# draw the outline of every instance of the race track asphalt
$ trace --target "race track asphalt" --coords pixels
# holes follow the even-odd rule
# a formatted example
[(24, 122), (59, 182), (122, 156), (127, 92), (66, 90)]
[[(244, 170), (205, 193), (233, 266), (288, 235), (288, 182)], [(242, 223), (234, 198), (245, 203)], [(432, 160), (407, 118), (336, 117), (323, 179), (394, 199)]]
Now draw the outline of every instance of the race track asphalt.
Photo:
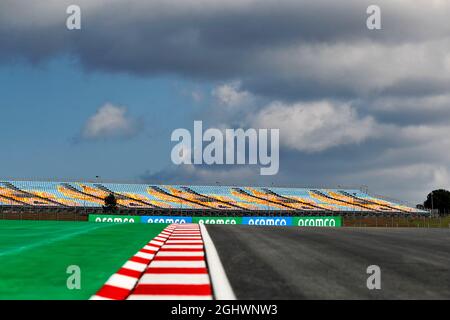
[[(207, 229), (216, 247), (232, 287), (238, 299), (450, 299), (450, 229), (388, 228), (310, 228), (224, 225), (208, 225)], [(381, 270), (381, 289), (368, 290), (366, 282), (369, 276), (366, 268), (371, 265), (378, 265)]]

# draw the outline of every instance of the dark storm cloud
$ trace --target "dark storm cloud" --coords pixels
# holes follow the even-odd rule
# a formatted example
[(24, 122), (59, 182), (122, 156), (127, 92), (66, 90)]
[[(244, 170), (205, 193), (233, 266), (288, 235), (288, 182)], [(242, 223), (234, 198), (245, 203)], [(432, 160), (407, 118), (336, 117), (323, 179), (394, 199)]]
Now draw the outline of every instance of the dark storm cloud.
[[(253, 166), (192, 166), (186, 165), (176, 166), (172, 165), (158, 172), (146, 172), (139, 177), (140, 181), (147, 183), (156, 183), (206, 185), (266, 186), (325, 188), (364, 188), (368, 187), (371, 194), (379, 195), (400, 201), (404, 201), (413, 206), (425, 200), (427, 193), (437, 186), (448, 186), (449, 176), (448, 168), (444, 164), (450, 160), (444, 151), (431, 153), (440, 143), (428, 145), (424, 144), (418, 147), (412, 145), (406, 146), (400, 141), (389, 143), (390, 148), (386, 148), (386, 143), (381, 141), (373, 141), (361, 146), (351, 145), (312, 154), (299, 153), (291, 150), (282, 150), (280, 156), (280, 170), (278, 174), (273, 176), (259, 176), (258, 168)], [(446, 142), (446, 146), (450, 147), (450, 143)]]
[[(283, 99), (316, 98), (324, 95), (349, 97), (377, 89), (405, 92), (422, 84), (417, 76), (409, 78), (410, 84), (389, 76), (375, 83), (363, 81), (360, 87), (356, 85), (368, 67), (367, 77), (380, 76), (369, 72), (374, 68), (389, 68), (389, 64), (384, 65), (385, 54), (392, 53), (395, 60), (407, 59), (406, 52), (399, 52), (398, 46), (404, 43), (415, 43), (448, 37), (450, 29), (445, 12), (450, 6), (443, 1), (430, 6), (428, 1), (418, 1), (411, 5), (406, 1), (377, 1), (382, 8), (383, 30), (373, 32), (366, 28), (366, 9), (371, 1), (352, 0), (335, 2), (325, 1), (208, 1), (204, 0), (182, 1), (78, 1), (82, 9), (82, 31), (69, 31), (65, 29), (65, 8), (74, 1), (50, 1), (43, 4), (17, 0), (0, 3), (0, 38), (2, 43), (1, 58), (24, 57), (36, 62), (64, 53), (74, 54), (86, 69), (132, 73), (144, 76), (165, 73), (171, 73), (193, 78), (219, 80), (240, 78), (245, 87), (259, 94)], [(448, 78), (435, 82), (432, 88), (420, 87), (427, 92), (431, 90), (441, 91), (448, 83)], [(359, 59), (351, 60), (353, 49), (368, 57), (363, 63)], [(343, 44), (347, 47), (337, 50), (341, 61), (334, 62), (333, 46)], [(311, 52), (308, 47), (322, 44)], [(322, 64), (328, 71), (316, 70)], [(382, 48), (371, 48), (375, 41)], [(406, 69), (412, 63), (404, 61)], [(341, 57), (349, 52), (348, 60)], [(403, 69), (398, 71), (409, 75)]]
[[(450, 144), (450, 23), (450, 2), (437, 0), (380, 0), (375, 2), (366, 0), (330, 1), (320, 0), (265, 1), (247, 0), (213, 1), (206, 0), (152, 1), (49, 0), (45, 1), (3, 0), (0, 4), (0, 64), (21, 58), (37, 64), (63, 54), (75, 57), (86, 71), (121, 72), (144, 77), (166, 74), (173, 74), (194, 80), (205, 80), (220, 84), (238, 81), (240, 86), (231, 89), (253, 98), (251, 108), (235, 105), (229, 109), (223, 108), (219, 125), (236, 124), (288, 128), (286, 138), (281, 141), (280, 173), (274, 177), (261, 177), (251, 168), (170, 167), (160, 172), (144, 174), (141, 179), (180, 183), (215, 183), (218, 179), (228, 183), (245, 184), (319, 185), (360, 184), (373, 185), (378, 192), (419, 201), (432, 186), (447, 187), (450, 183), (448, 148)], [(75, 2), (82, 8), (82, 31), (69, 31), (65, 29), (66, 7)], [(366, 28), (366, 9), (371, 3), (381, 6), (382, 30), (372, 32)], [(306, 111), (321, 105), (327, 116), (309, 114), (307, 121), (300, 121)], [(296, 128), (295, 123), (320, 123), (316, 128)], [(329, 123), (320, 124), (323, 119), (333, 123), (334, 132), (326, 132)], [(352, 128), (349, 140), (347, 129)], [(343, 111), (349, 115), (342, 118)]]

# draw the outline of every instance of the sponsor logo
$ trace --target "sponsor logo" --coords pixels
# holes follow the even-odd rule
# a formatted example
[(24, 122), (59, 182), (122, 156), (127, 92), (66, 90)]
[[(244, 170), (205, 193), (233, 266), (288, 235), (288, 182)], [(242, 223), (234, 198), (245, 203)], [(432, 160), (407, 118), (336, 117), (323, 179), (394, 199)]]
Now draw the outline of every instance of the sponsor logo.
[(192, 217), (179, 217), (159, 216), (145, 216), (141, 217), (141, 222), (144, 223), (160, 223), (169, 224), (174, 223), (178, 224), (187, 223), (191, 223), (192, 221)]
[(198, 223), (203, 224), (236, 224), (236, 222), (235, 220), (221, 219), (207, 219), (203, 220), (199, 220)]
[(238, 218), (230, 217), (223, 217), (225, 218), (219, 217), (208, 217), (202, 218), (194, 217), (193, 220), (194, 223), (205, 224), (242, 224), (242, 218), (236, 217)]
[(242, 223), (248, 225), (259, 225), (278, 226), (291, 226), (292, 224), (292, 218), (288, 217), (244, 217)]
[(236, 225), (240, 224), (249, 225), (272, 226), (289, 226), (312, 227), (342, 227), (342, 217), (196, 217), (174, 216), (144, 216), (140, 217), (134, 216), (122, 216), (100, 215), (89, 215), (89, 221), (93, 222), (114, 223), (136, 223), (140, 222), (145, 223), (160, 223), (169, 224), (174, 223), (178, 224), (187, 223), (215, 224), (224, 225)]
[(139, 219), (137, 218), (139, 217), (125, 216), (118, 216), (98, 215), (90, 215), (89, 217), (89, 221), (92, 222), (114, 223), (137, 223)]
[(294, 223), (294, 225), (299, 226), (322, 227), (340, 227), (341, 225), (341, 217), (297, 217), (299, 218), (294, 218), (296, 219)]

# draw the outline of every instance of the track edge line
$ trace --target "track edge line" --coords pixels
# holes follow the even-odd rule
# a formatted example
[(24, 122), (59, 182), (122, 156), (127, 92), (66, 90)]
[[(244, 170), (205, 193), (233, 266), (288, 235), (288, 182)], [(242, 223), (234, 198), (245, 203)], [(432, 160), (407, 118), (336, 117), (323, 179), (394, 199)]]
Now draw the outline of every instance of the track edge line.
[(226, 274), (217, 251), (213, 242), (204, 224), (199, 223), (202, 236), (204, 243), (206, 259), (211, 280), (211, 284), (213, 289), (214, 296), (216, 300), (236, 300), (236, 297), (233, 291)]

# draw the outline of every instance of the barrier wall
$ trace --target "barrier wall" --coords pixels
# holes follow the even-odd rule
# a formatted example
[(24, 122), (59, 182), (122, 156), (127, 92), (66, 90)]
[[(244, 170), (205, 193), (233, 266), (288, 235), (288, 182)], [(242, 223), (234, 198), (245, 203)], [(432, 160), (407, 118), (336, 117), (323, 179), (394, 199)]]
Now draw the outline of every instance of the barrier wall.
[(194, 223), (213, 224), (242, 224), (242, 217), (193, 217), (193, 221)]
[(141, 218), (141, 222), (144, 223), (162, 223), (169, 224), (174, 223), (178, 224), (185, 223), (192, 223), (193, 218), (192, 217), (178, 216), (142, 216)]
[(244, 217), (242, 223), (242, 224), (249, 225), (264, 225), (283, 226), (291, 226), (292, 224), (292, 217)]
[(94, 222), (117, 223), (137, 223), (141, 222), (141, 217), (137, 216), (131, 216), (111, 215), (104, 215), (90, 214), (89, 216), (89, 220), (87, 221)]
[(191, 223), (214, 224), (256, 225), (279, 226), (324, 227), (342, 227), (342, 217), (337, 216), (319, 217), (197, 217), (175, 216), (125, 216), (97, 215), (91, 214), (88, 221), (95, 222), (118, 223), (163, 223), (167, 224), (174, 223)]
[(293, 220), (293, 225), (296, 226), (306, 226), (327, 227), (341, 227), (342, 225), (342, 217), (333, 217), (329, 216), (331, 217), (294, 217)]

